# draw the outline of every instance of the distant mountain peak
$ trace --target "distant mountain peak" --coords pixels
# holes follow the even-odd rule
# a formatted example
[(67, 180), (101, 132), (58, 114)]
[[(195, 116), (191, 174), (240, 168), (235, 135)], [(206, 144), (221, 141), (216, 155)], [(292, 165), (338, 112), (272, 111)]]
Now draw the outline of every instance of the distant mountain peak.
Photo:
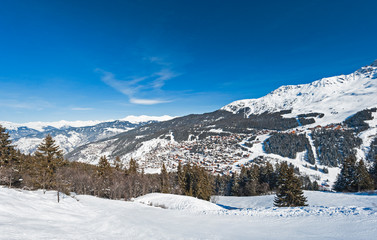
[(277, 112), (284, 110), (292, 110), (291, 118), (298, 114), (314, 112), (323, 113), (325, 117), (317, 124), (325, 124), (344, 121), (346, 117), (357, 112), (361, 109), (365, 109), (377, 106), (377, 100), (376, 96), (377, 88), (377, 60), (370, 65), (363, 67), (351, 74), (324, 78), (307, 84), (282, 86), (261, 98), (253, 99), (247, 99), (236, 101), (225, 106), (221, 109), (234, 113), (244, 111), (247, 115)]
[(122, 119), (116, 120), (100, 120), (78, 121), (80, 120), (74, 121), (70, 121), (62, 120), (54, 122), (41, 122), (43, 121), (35, 122), (19, 123), (15, 123), (4, 121), (0, 121), (0, 124), (7, 128), (9, 130), (15, 130), (21, 127), (27, 127), (42, 132), (49, 129), (49, 128), (64, 129), (71, 127), (80, 127), (93, 126), (101, 123), (119, 121), (126, 121), (135, 124), (151, 121), (166, 121), (175, 118), (167, 115), (159, 116), (149, 116), (145, 115), (137, 116), (130, 115)]

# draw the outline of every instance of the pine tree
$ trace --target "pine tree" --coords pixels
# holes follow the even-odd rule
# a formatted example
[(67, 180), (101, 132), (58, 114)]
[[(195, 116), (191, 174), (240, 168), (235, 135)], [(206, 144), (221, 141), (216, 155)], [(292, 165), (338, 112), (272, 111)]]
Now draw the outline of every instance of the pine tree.
[(213, 186), (212, 183), (211, 178), (204, 168), (200, 167), (197, 167), (196, 172), (197, 180), (197, 190), (195, 194), (195, 197), (205, 200), (209, 201), (213, 190)]
[(313, 184), (313, 188), (312, 186), (313, 190), (314, 191), (318, 191), (319, 189), (319, 185), (317, 181), (314, 181)]
[(120, 171), (122, 170), (123, 166), (122, 162), (119, 156), (117, 156), (114, 160), (114, 166), (115, 170)]
[(127, 172), (128, 175), (136, 175), (138, 172), (138, 165), (136, 161), (137, 160), (135, 160), (132, 158), (131, 157), (129, 164), (129, 168)]
[(169, 193), (170, 191), (169, 176), (164, 163), (163, 164), (161, 170), (160, 179), (161, 177), (160, 182), (161, 192), (164, 193)]
[(363, 190), (369, 190), (373, 189), (373, 180), (371, 176), (369, 174), (364, 164), (364, 160), (360, 160), (357, 165), (356, 168), (356, 176), (354, 186), (355, 184), (355, 189), (359, 192)]
[[(44, 190), (44, 192), (48, 189), (53, 189), (56, 185), (56, 174), (57, 170), (64, 162), (62, 150), (56, 144), (52, 137), (48, 134), (42, 142), (38, 147), (34, 155), (34, 179), (39, 186)], [(59, 190), (58, 192), (58, 201), (59, 199)]]
[(342, 165), (341, 171), (338, 176), (334, 186), (335, 191), (356, 191), (352, 188), (354, 188), (354, 182), (356, 178), (356, 157), (352, 156), (345, 159)]
[(98, 186), (100, 187), (98, 193), (100, 196), (105, 197), (109, 197), (110, 194), (109, 189), (110, 186), (112, 181), (112, 170), (111, 166), (106, 157), (107, 156), (102, 156), (99, 161), (97, 168), (97, 174), (99, 177), (99, 181)]
[(182, 194), (186, 193), (185, 192), (185, 174), (183, 170), (181, 162), (178, 163), (177, 172), (177, 178), (178, 178), (177, 180)]
[(231, 190), (230, 188), (231, 192), (231, 196), (239, 196), (240, 190), (240, 184), (239, 186), (240, 180), (239, 175), (235, 173), (233, 173), (231, 179)]
[(20, 167), (20, 154), (14, 148), (11, 144), (12, 142), (9, 135), (4, 128), (0, 124), (0, 183), (2, 182), (6, 184), (11, 188), (12, 184), (19, 181), (21, 177), (19, 173)]
[(11, 144), (12, 144), (12, 142), (8, 133), (7, 133), (5, 128), (3, 128), (0, 124), (0, 167), (5, 166), (9, 164), (13, 161), (16, 154), (16, 152), (14, 148)]
[(346, 159), (343, 164), (341, 171), (337, 178), (334, 188), (337, 191), (357, 192), (358, 191), (373, 189), (373, 180), (366, 168), (363, 160), (356, 162), (356, 157), (350, 157)]
[(374, 163), (370, 169), (370, 174), (374, 182), (374, 189), (377, 189), (377, 155), (374, 162)]
[(184, 180), (184, 187), (183, 191), (185, 195), (189, 196), (193, 196), (194, 189), (193, 185), (194, 181), (194, 177), (193, 175), (191, 166), (189, 164), (185, 164), (183, 168)]
[(111, 172), (111, 168), (110, 164), (107, 159), (106, 156), (101, 156), (97, 168), (97, 173), (100, 177), (104, 178), (108, 178)]
[(280, 207), (288, 207), (303, 206), (307, 206), (306, 202), (306, 198), (304, 197), (299, 178), (294, 175), (294, 169), (288, 166), (286, 162), (285, 162), (280, 165), (278, 180), (278, 190), (274, 201), (274, 205)]

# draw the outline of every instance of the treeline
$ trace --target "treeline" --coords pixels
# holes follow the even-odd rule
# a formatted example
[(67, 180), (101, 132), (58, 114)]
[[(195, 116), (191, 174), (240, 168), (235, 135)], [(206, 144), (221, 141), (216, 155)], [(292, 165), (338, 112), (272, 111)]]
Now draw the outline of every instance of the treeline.
[(312, 150), (311, 146), (308, 139), (305, 134), (300, 134), (278, 133), (273, 133), (263, 144), (266, 153), (272, 153), (277, 154), (281, 156), (290, 158), (294, 160), (299, 152), (307, 151), (306, 161), (312, 164), (315, 164), (315, 159)]
[[(183, 165), (179, 164), (176, 171), (168, 172), (164, 164), (160, 174), (145, 174), (143, 170), (138, 168), (136, 161), (132, 159), (127, 167), (123, 166), (119, 156), (110, 162), (105, 156), (100, 157), (98, 165), (93, 165), (65, 160), (61, 151), (51, 136), (47, 135), (33, 155), (25, 155), (15, 150), (4, 128), (0, 128), (0, 184), (16, 187), (30, 189), (56, 190), (59, 192), (85, 194), (114, 199), (128, 199), (153, 192), (159, 192), (188, 195), (207, 200), (213, 195), (246, 196), (265, 194), (277, 189), (280, 165), (278, 164), (274, 167), (269, 163), (262, 165), (253, 165), (248, 168), (243, 167), (240, 173), (235, 173), (230, 176), (214, 176), (198, 165)], [(310, 182), (309, 178), (302, 177), (301, 181), (304, 189), (315, 189), (318, 184)], [(298, 169), (294, 169), (297, 174)]]
[[(105, 156), (101, 156), (97, 166), (78, 162), (70, 162), (64, 159), (61, 151), (51, 136), (47, 135), (34, 154), (30, 155), (25, 155), (15, 150), (4, 128), (0, 127), (0, 184), (21, 188), (34, 189), (55, 190), (59, 192), (95, 195), (95, 196), (114, 199), (128, 199), (153, 192), (159, 192), (188, 195), (207, 200), (213, 195), (246, 196), (265, 194), (277, 189), (280, 165), (278, 164), (274, 167), (269, 163), (259, 166), (254, 164), (249, 168), (243, 167), (240, 173), (235, 173), (230, 176), (214, 176), (198, 165), (178, 165), (177, 171), (168, 172), (163, 164), (161, 174), (145, 174), (143, 170), (138, 168), (136, 161), (131, 159), (128, 167), (123, 166), (119, 156), (110, 162)], [(309, 178), (302, 177), (301, 181), (305, 189), (315, 189), (318, 184), (310, 182)], [(294, 170), (298, 173), (298, 169)]]
[(371, 167), (368, 172), (363, 160), (357, 161), (354, 156), (350, 156), (344, 160), (341, 170), (340, 174), (338, 176), (334, 186), (334, 190), (344, 192), (357, 192), (369, 190), (377, 189), (377, 157), (376, 159)]
[[(58, 202), (59, 200), (59, 192), (83, 194), (113, 199), (129, 199), (154, 192), (158, 192), (187, 195), (207, 200), (213, 195), (238, 196), (251, 196), (267, 194), (274, 192), (281, 194), (291, 190), (283, 188), (288, 184), (283, 182), (288, 170), (290, 178), (294, 175), (293, 186), (297, 189), (318, 190), (318, 183), (310, 180), (308, 176), (300, 176), (299, 169), (285, 162), (273, 165), (268, 162), (261, 164), (254, 164), (249, 167), (242, 167), (241, 172), (222, 176), (209, 174), (204, 168), (197, 165), (184, 165), (178, 164), (176, 171), (168, 172), (163, 163), (160, 174), (145, 174), (143, 169), (139, 169), (136, 161), (131, 159), (127, 167), (123, 165), (119, 157), (109, 161), (105, 156), (100, 157), (98, 165), (94, 165), (76, 162), (70, 162), (64, 159), (62, 152), (50, 135), (46, 136), (33, 155), (25, 155), (14, 149), (8, 133), (0, 125), (0, 184), (14, 187), (30, 189), (58, 190)], [(344, 164), (336, 185), (337, 191), (357, 191), (375, 188), (377, 180), (377, 161), (369, 173), (363, 163), (350, 158)]]
[(285, 165), (295, 173), (300, 182), (300, 188), (308, 190), (318, 190), (319, 186), (317, 181), (312, 182), (308, 176), (300, 176), (299, 168), (294, 168), (292, 164), (287, 164), (286, 162), (278, 163), (273, 166), (271, 163), (267, 162), (263, 164), (258, 165), (254, 164), (247, 168), (242, 166), (240, 173), (235, 173), (230, 176), (219, 176), (214, 177), (214, 195), (237, 196), (252, 196), (268, 194), (277, 191), (279, 187), (279, 178), (283, 173), (283, 169), (285, 169)]

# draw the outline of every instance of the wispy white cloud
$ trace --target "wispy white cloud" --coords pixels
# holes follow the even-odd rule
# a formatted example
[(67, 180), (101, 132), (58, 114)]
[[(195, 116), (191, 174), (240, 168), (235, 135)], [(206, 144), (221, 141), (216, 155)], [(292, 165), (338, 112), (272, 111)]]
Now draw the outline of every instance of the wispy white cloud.
[(172, 102), (168, 100), (151, 99), (146, 99), (134, 98), (130, 98), (130, 102), (135, 104), (148, 105), (152, 105), (156, 104), (165, 103)]
[(160, 88), (166, 83), (164, 82), (175, 77), (179, 76), (179, 74), (174, 72), (169, 69), (162, 69), (158, 72), (154, 73), (154, 76), (158, 77), (153, 81), (153, 87), (156, 88)]
[(38, 99), (32, 98), (24, 101), (22, 101), (14, 99), (1, 99), (0, 102), (0, 106), (3, 107), (15, 109), (35, 110), (40, 111), (46, 109), (44, 108), (48, 108), (52, 107), (52, 104), (46, 101)]
[(74, 107), (72, 108), (71, 109), (71, 110), (76, 111), (88, 111), (93, 110), (93, 108), (89, 108), (79, 107)]
[[(125, 80), (121, 80), (117, 79), (113, 73), (105, 71), (101, 69), (95, 69), (102, 74), (101, 79), (103, 82), (120, 92), (129, 97), (129, 102), (135, 104), (150, 105), (165, 103), (173, 101), (171, 100), (162, 98), (164, 92), (162, 88), (165, 84), (165, 82), (176, 77), (180, 75), (179, 73), (175, 72), (168, 66), (169, 64), (164, 62), (163, 59), (156, 57), (150, 57), (145, 59), (151, 63), (156, 64), (161, 67), (159, 70), (150, 74), (145, 76), (129, 77)], [(142, 97), (146, 95), (151, 96), (150, 98)]]

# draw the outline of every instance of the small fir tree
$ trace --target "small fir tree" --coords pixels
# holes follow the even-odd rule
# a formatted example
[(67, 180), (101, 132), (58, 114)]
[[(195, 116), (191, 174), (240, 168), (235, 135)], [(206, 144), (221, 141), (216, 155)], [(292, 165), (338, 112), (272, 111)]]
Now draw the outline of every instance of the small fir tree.
[(274, 201), (274, 205), (278, 207), (288, 207), (303, 206), (307, 206), (305, 197), (301, 188), (301, 184), (299, 178), (294, 175), (294, 169), (288, 166), (286, 162), (283, 162), (280, 167), (278, 179), (278, 190)]

